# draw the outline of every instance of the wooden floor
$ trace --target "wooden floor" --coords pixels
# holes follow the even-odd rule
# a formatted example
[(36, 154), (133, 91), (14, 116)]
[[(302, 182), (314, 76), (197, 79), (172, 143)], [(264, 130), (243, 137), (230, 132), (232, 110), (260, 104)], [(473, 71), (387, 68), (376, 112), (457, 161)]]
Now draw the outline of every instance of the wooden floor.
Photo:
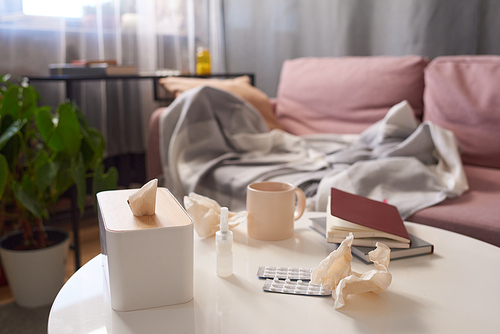
[[(96, 217), (90, 217), (79, 221), (81, 265), (85, 264), (87, 262), (100, 253), (100, 247), (99, 234), (98, 221)], [(66, 266), (65, 282), (75, 272), (74, 251), (70, 249)], [(12, 302), (13, 298), (10, 290), (8, 286), (2, 286), (0, 289), (0, 305), (7, 303)], [(73, 236), (71, 232), (71, 222), (60, 222), (53, 226), (69, 231), (71, 236), (71, 240), (73, 240)]]

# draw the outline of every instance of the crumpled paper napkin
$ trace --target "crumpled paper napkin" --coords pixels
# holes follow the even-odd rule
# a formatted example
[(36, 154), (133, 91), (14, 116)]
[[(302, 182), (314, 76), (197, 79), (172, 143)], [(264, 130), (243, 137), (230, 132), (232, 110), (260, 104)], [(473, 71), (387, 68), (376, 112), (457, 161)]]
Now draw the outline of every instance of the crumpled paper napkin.
[[(204, 196), (194, 193), (190, 193), (189, 196), (184, 196), (184, 207), (193, 219), (195, 229), (199, 237), (204, 238), (214, 235), (220, 228), (220, 216), (221, 206), (214, 200)], [(228, 214), (228, 221), (230, 230), (246, 220), (247, 215), (247, 211), (241, 211), (237, 213), (229, 211)]]
[(368, 292), (380, 292), (386, 290), (392, 280), (392, 275), (388, 270), (390, 259), (390, 248), (382, 243), (377, 243), (375, 249), (369, 253), (369, 258), (374, 264), (376, 269), (368, 271), (362, 274), (351, 271), (351, 261), (352, 259), (351, 248), (354, 238), (351, 232), (337, 249), (331, 253), (313, 270), (311, 284), (317, 284), (321, 283), (323, 287), (332, 290), (332, 296), (335, 302), (334, 309), (342, 308), (345, 304), (345, 298), (350, 294), (358, 294)]

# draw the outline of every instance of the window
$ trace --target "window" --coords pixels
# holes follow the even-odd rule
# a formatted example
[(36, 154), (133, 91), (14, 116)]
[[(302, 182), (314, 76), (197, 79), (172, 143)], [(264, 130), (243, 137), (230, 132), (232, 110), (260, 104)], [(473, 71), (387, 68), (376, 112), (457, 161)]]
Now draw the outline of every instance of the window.
[[(46, 0), (42, 1), (38, 0), (22, 0), (22, 6), (23, 14), (27, 15), (38, 16), (66, 17), (69, 18), (82, 18), (87, 10), (95, 10), (95, 7), (99, 0)], [(110, 2), (108, 1), (103, 1), (102, 3)]]

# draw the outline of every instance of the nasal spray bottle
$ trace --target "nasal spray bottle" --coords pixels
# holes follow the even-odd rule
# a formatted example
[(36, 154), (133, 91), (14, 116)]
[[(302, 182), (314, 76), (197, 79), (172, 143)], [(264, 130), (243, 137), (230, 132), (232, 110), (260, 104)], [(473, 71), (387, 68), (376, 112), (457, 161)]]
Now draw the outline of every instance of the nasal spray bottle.
[(232, 252), (233, 234), (229, 229), (228, 222), (228, 208), (222, 206), (220, 216), (220, 230), (216, 232), (216, 251), (217, 255), (216, 260), (216, 272), (219, 277), (227, 277), (232, 275), (233, 271), (233, 256)]

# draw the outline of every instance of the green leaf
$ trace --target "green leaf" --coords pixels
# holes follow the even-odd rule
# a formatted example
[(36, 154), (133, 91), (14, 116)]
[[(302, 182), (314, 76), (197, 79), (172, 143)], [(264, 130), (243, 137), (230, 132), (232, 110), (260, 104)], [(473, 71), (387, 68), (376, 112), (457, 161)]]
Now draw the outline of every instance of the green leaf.
[(81, 213), (83, 213), (85, 207), (86, 195), (86, 186), (85, 169), (82, 154), (79, 154), (77, 158), (71, 160), (71, 169), (72, 175), (76, 185), (77, 193), (77, 200), (79, 208)]
[(10, 139), (18, 133), (27, 122), (29, 120), (25, 119), (19, 119), (15, 121), (6, 129), (6, 131), (1, 134), (0, 139), (0, 150), (5, 146)]
[(21, 113), (20, 117), (29, 118), (31, 118), (35, 112), (37, 108), (37, 104), (39, 96), (38, 94), (33, 86), (27, 86), (22, 88), (22, 100)]
[(19, 204), (26, 209), (32, 214), (36, 217), (40, 218), (44, 218), (48, 216), (47, 210), (43, 204), (38, 200), (35, 189), (28, 177), (24, 177), (21, 185), (17, 182), (13, 182), (13, 189), (14, 195)]
[[(18, 135), (15, 135), (9, 139), (7, 139), (8, 135), (6, 135), (4, 144), (3, 142), (0, 149), (0, 153), (4, 155), (8, 162), (9, 166), (9, 170), (13, 171), (17, 169), (19, 153), (25, 145), (25, 142), (23, 142), (24, 137), (21, 130), (15, 133)], [(6, 133), (10, 126), (14, 123), (11, 115), (7, 115), (1, 119), (0, 130), (1, 136)]]
[(36, 125), (44, 141), (47, 142), (49, 141), (55, 130), (55, 125), (53, 120), (53, 116), (51, 112), (50, 107), (46, 106), (39, 108), (36, 113), (36, 120), (35, 118)]
[(11, 115), (15, 119), (19, 119), (19, 111), (20, 107), (19, 103), (19, 99), (18, 99), (20, 91), (19, 92), (20, 87), (18, 86), (9, 84), (6, 91), (3, 92), (3, 99), (1, 100), (0, 117), (6, 116), (7, 115)]
[(81, 111), (76, 104), (72, 104), (80, 124), (81, 128), (87, 130), (90, 128), (87, 121), (86, 117)]
[(59, 165), (59, 171), (56, 176), (54, 184), (52, 188), (55, 196), (59, 196), (68, 190), (74, 183), (74, 181), (71, 169), (71, 162), (68, 160), (66, 155), (62, 153), (57, 153), (53, 161)]
[(117, 188), (118, 180), (118, 170), (114, 167), (109, 168), (108, 172), (104, 174), (104, 166), (100, 163), (95, 169), (93, 179), (93, 191), (94, 197), (99, 192), (107, 190), (113, 190)]
[(83, 140), (82, 141), (81, 152), (83, 153), (84, 161), (86, 169), (93, 169), (97, 162), (97, 161), (102, 160), (104, 153), (105, 148), (104, 139), (101, 133), (97, 129), (93, 128), (86, 129), (82, 129)]
[(2, 198), (5, 187), (7, 183), (9, 173), (8, 164), (7, 160), (4, 155), (0, 154), (0, 199)]
[(74, 158), (79, 153), (81, 142), (81, 135), (79, 122), (72, 105), (68, 104), (61, 104), (58, 109), (58, 113), (59, 115), (55, 130), (47, 145), (57, 152), (61, 151)]
[(42, 151), (37, 158), (34, 168), (35, 168), (35, 175), (36, 185), (40, 192), (45, 192), (49, 186), (53, 184), (59, 170), (60, 164), (56, 162), (50, 161), (49, 157), (45, 151)]
[(94, 128), (89, 128), (87, 131), (90, 139), (94, 145), (94, 149), (96, 153), (97, 156), (102, 158), (105, 148), (105, 141), (103, 136), (101, 132)]

